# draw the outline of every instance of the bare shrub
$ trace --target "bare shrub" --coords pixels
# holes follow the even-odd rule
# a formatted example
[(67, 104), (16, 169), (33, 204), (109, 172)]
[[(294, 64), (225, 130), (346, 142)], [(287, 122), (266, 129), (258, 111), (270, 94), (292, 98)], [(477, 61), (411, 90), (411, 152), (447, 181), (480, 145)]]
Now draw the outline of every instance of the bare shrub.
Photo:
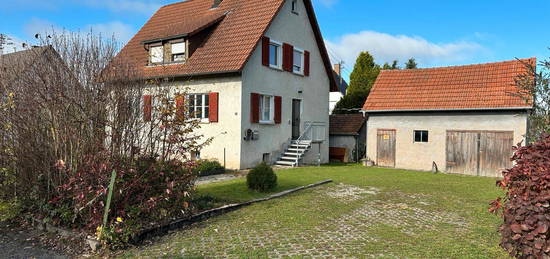
[[(116, 41), (88, 33), (53, 32), (40, 39), (41, 45), (22, 52), (0, 56), (0, 169), (1, 194), (5, 198), (16, 198), (24, 201), (28, 210), (35, 209), (56, 218), (58, 222), (66, 222), (58, 212), (63, 211), (71, 215), (72, 223), (79, 222), (88, 229), (98, 224), (96, 220), (89, 224), (91, 219), (97, 219), (98, 213), (82, 213), (83, 203), (97, 211), (103, 207), (111, 169), (120, 170), (126, 182), (140, 182), (141, 177), (148, 177), (157, 170), (142, 169), (143, 174), (135, 173), (138, 161), (144, 157), (153, 158), (160, 165), (171, 165), (173, 177), (159, 178), (153, 182), (163, 186), (139, 185), (164, 191), (174, 188), (165, 184), (178, 178), (182, 193), (191, 191), (193, 178), (190, 174), (194, 166), (188, 159), (189, 151), (199, 150), (212, 140), (194, 132), (200, 125), (198, 121), (186, 119), (187, 105), (175, 101), (174, 94), (185, 96), (186, 92), (175, 93), (165, 86), (169, 80), (152, 80), (143, 78), (138, 70), (122, 60), (114, 59), (118, 49)], [(143, 96), (152, 95), (153, 100), (151, 120), (144, 120)], [(120, 215), (127, 204), (118, 204), (111, 216)], [(68, 188), (67, 184), (83, 191), (74, 197), (75, 189)], [(96, 194), (81, 195), (85, 190), (96, 190)], [(88, 174), (109, 174), (101, 177), (84, 177)], [(146, 199), (160, 195), (156, 193)], [(127, 202), (127, 198), (116, 201)], [(173, 208), (180, 209), (181, 203)], [(145, 191), (138, 188), (135, 192)], [(173, 202), (180, 201), (174, 197)]]

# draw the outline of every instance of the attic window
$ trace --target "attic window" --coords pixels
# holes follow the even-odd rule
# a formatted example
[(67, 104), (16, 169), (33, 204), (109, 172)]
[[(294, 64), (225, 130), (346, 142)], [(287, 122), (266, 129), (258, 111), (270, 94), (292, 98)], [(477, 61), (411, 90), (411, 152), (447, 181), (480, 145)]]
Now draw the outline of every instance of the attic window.
[(153, 46), (149, 48), (150, 63), (155, 64), (163, 63), (164, 59), (164, 47), (161, 45), (157, 45), (159, 46)]
[(171, 48), (171, 61), (174, 62), (184, 62), (185, 60), (186, 45), (185, 42), (179, 42), (177, 43), (172, 43)]
[(291, 4), (292, 8), (291, 7), (292, 13), (296, 14), (300, 14), (298, 12), (298, 4), (297, 0), (292, 0)]
[(178, 39), (157, 41), (157, 42), (148, 43), (149, 59), (149, 65), (155, 65), (163, 64), (178, 63), (185, 62), (187, 58), (187, 45), (185, 39), (180, 38)]

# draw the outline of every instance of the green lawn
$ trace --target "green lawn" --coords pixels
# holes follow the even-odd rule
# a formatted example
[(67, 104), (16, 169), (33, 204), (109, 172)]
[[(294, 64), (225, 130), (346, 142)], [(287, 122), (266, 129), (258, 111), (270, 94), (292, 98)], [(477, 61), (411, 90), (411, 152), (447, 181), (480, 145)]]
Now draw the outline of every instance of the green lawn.
[[(132, 249), (125, 252), (124, 257), (203, 258), (219, 258), (323, 257), (430, 258), (506, 258), (506, 254), (498, 247), (499, 236), (496, 230), (499, 224), (499, 218), (487, 212), (489, 201), (500, 195), (501, 191), (495, 187), (495, 179), (376, 168), (367, 168), (356, 165), (333, 165), (320, 167), (308, 167), (278, 171), (279, 185), (275, 192), (332, 178), (333, 183), (292, 194), (283, 198), (260, 203), (199, 223), (186, 230), (181, 230), (156, 240), (152, 245)], [(266, 195), (246, 190), (245, 178), (231, 181), (200, 186), (198, 190), (200, 195), (215, 198), (217, 204), (249, 200)]]

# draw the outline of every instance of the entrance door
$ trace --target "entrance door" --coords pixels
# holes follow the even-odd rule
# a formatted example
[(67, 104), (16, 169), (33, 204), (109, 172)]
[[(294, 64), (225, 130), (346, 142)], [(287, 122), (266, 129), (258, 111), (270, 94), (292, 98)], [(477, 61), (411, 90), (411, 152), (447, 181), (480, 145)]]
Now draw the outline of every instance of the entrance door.
[(395, 167), (395, 160), (396, 138), (396, 130), (385, 130), (379, 129), (377, 132), (377, 165), (384, 167)]
[(512, 154), (513, 138), (513, 132), (468, 131), (447, 131), (447, 172), (452, 173), (473, 175), (482, 176), (501, 177), (501, 171), (512, 166), (510, 159)]
[(295, 99), (293, 99), (292, 102), (292, 139), (297, 139), (300, 137), (300, 133), (301, 113), (301, 100)]

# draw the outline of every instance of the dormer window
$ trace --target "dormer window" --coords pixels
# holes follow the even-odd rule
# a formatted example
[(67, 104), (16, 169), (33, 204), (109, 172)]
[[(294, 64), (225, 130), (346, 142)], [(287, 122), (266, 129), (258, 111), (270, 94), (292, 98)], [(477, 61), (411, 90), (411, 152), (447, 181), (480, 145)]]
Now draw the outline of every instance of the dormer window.
[(170, 39), (147, 43), (149, 51), (149, 65), (154, 65), (176, 63), (181, 63), (186, 61), (187, 57), (187, 45), (185, 39), (179, 38), (181, 39)]
[(163, 45), (157, 45), (155, 46), (151, 46), (149, 49), (150, 63), (153, 64), (159, 64), (164, 62), (164, 49)]
[(172, 43), (171, 46), (171, 61), (174, 62), (184, 62), (185, 60), (186, 46), (185, 42), (181, 41), (183, 42)]

